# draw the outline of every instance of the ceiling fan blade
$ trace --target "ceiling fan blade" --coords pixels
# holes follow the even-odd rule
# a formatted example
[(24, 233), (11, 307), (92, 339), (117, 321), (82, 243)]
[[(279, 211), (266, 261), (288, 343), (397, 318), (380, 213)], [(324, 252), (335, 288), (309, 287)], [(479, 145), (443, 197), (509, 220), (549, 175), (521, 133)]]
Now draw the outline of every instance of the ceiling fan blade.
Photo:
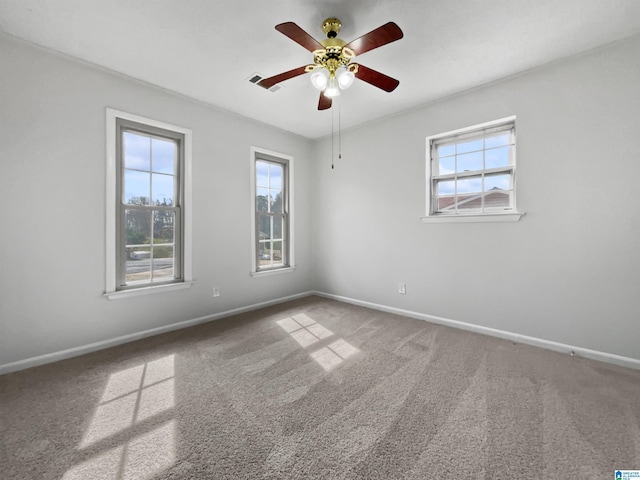
[(303, 74), (306, 73), (306, 66), (302, 66), (292, 70), (267, 78), (261, 80), (258, 85), (266, 89), (270, 88), (278, 83)]
[(275, 29), (288, 37), (306, 49), (312, 52), (319, 49), (324, 49), (323, 45), (306, 32), (303, 29), (293, 22), (286, 22), (275, 26)]
[(318, 110), (325, 110), (331, 108), (332, 104), (332, 99), (328, 97), (326, 97), (321, 91), (318, 106)]
[(381, 89), (387, 92), (391, 92), (398, 86), (400, 82), (393, 78), (372, 69), (358, 63), (358, 70), (355, 74), (355, 77)]
[(360, 55), (366, 52), (403, 38), (403, 31), (393, 22), (388, 22), (388, 23), (362, 36), (346, 45), (349, 48), (354, 51), (355, 55)]

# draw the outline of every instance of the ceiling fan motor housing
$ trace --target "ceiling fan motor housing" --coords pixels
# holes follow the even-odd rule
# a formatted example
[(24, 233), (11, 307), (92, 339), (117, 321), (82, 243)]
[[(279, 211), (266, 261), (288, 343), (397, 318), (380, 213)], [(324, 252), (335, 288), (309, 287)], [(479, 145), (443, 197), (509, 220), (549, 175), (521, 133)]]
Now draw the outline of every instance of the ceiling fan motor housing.
[(339, 32), (341, 27), (341, 23), (339, 19), (335, 18), (327, 18), (323, 23), (322, 28), (323, 32), (327, 35), (328, 38), (335, 38)]

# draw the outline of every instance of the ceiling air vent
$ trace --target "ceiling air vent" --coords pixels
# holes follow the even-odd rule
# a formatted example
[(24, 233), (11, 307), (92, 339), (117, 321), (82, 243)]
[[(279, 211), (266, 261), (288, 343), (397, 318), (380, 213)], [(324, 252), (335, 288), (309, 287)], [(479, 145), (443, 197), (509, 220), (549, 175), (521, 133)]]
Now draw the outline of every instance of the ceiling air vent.
[[(257, 85), (264, 77), (258, 73), (254, 73), (249, 77), (247, 79), (250, 83), (255, 84)], [(277, 84), (266, 90), (268, 90), (271, 92), (275, 92), (281, 89), (282, 87), (281, 85)]]

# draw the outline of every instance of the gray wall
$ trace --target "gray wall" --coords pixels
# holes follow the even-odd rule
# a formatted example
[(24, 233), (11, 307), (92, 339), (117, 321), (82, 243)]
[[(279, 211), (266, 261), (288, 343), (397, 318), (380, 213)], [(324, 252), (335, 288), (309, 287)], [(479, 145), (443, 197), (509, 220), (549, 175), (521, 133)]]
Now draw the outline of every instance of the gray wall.
[[(640, 175), (638, 116), (640, 109), (640, 36), (623, 42), (343, 133), (343, 159), (330, 170), (330, 138), (313, 142), (110, 73), (0, 36), (0, 239), (0, 366), (315, 289), (323, 292), (639, 359), (640, 259), (638, 245), (640, 198), (634, 187)], [(105, 286), (105, 107), (110, 107), (193, 129), (194, 287), (176, 292), (112, 301), (102, 298)], [(425, 136), (516, 114), (518, 150), (518, 206), (528, 214), (516, 224), (422, 224), (425, 200)], [(249, 162), (250, 144), (295, 156), (296, 242), (297, 268), (294, 273), (261, 278), (250, 277)], [(396, 294), (399, 281), (407, 282), (407, 295)], [(221, 288), (221, 298), (210, 298), (213, 284)]]
[[(342, 160), (330, 170), (330, 138), (317, 142), (313, 176), (315, 182), (313, 218), (314, 282), (318, 291), (600, 351), (640, 359), (640, 198), (637, 187), (640, 176), (640, 35), (630, 39), (344, 133), (342, 137)], [(425, 213), (425, 137), (512, 115), (517, 115), (517, 161), (518, 207), (527, 213), (518, 224), (423, 224), (419, 218)], [(396, 293), (399, 281), (407, 282), (407, 295)]]
[[(0, 365), (109, 339), (308, 291), (310, 287), (310, 142), (303, 138), (263, 125), (51, 53), (0, 36), (0, 220)], [(195, 285), (188, 290), (110, 301), (102, 297), (105, 290), (105, 108), (109, 107), (189, 128), (193, 130), (193, 268)], [(251, 278), (250, 198), (249, 157), (251, 144), (295, 156), (295, 224), (297, 269), (293, 273), (260, 278)], [(212, 286), (219, 286), (222, 297), (212, 298)]]

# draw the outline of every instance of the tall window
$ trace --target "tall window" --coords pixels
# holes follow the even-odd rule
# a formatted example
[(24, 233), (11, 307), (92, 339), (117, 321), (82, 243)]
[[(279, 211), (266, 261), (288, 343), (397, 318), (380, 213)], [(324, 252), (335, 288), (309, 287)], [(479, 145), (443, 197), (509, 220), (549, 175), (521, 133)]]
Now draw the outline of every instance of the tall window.
[(181, 278), (181, 175), (183, 135), (120, 119), (117, 123), (119, 132), (118, 159), (118, 169), (121, 173), (119, 184), (120, 191), (119, 198), (120, 255), (119, 288), (164, 282), (171, 282)]
[(433, 216), (480, 215), (515, 213), (515, 117), (435, 136), (429, 138), (430, 164), (429, 207), (428, 214)]
[(265, 151), (254, 150), (252, 155), (253, 185), (254, 256), (254, 272), (258, 272), (292, 267), (291, 230), (291, 206), (290, 181), (292, 162), (290, 157), (265, 153)]
[(114, 201), (113, 258), (114, 270), (112, 279), (108, 278), (107, 293), (184, 282), (185, 278), (185, 158), (186, 132), (162, 127), (167, 125), (156, 122), (152, 124), (112, 115), (115, 126), (114, 131)]

